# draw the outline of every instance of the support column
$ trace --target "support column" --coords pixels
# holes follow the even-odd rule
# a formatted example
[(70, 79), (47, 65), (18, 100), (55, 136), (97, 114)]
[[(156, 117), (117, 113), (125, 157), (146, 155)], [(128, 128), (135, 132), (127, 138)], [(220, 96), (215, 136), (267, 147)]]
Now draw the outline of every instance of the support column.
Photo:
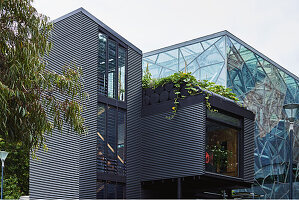
[(182, 197), (181, 191), (182, 193), (181, 188), (181, 178), (178, 178), (177, 183), (177, 199), (181, 199)]

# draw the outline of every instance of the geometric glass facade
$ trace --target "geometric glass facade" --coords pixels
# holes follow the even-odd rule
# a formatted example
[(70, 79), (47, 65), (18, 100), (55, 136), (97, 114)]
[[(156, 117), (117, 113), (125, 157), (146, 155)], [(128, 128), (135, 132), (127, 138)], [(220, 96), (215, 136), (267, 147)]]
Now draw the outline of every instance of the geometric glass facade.
[[(168, 76), (178, 71), (185, 71), (190, 72), (199, 80), (208, 80), (232, 89), (239, 99), (252, 111), (256, 114), (255, 123), (255, 148), (254, 152), (255, 164), (255, 181), (251, 188), (246, 189), (241, 191), (255, 196), (255, 198), (288, 198), (290, 190), (290, 181), (293, 185), (293, 198), (299, 198), (299, 123), (297, 114), (294, 126), (294, 139), (291, 145), (289, 141), (289, 125), (285, 120), (286, 116), (283, 110), (283, 105), (289, 103), (299, 103), (299, 78), (289, 72), (230, 33), (225, 31), (214, 34), (143, 54), (143, 72), (147, 67), (154, 78), (159, 78)], [(293, 148), (293, 166), (289, 166), (290, 160), (289, 148)], [(289, 167), (292, 167), (293, 175), (293, 180), (290, 180), (289, 171)]]

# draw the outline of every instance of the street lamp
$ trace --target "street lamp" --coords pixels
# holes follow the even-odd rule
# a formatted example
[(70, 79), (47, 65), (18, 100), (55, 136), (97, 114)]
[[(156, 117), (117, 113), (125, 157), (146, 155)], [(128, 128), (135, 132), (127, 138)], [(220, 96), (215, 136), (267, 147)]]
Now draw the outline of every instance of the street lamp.
[(1, 188), (1, 200), (3, 199), (3, 176), (4, 166), (4, 162), (8, 154), (8, 152), (2, 151), (0, 151), (0, 158), (2, 162), (2, 173)]
[(287, 115), (287, 119), (290, 123), (289, 135), (290, 141), (290, 158), (289, 167), (290, 187), (290, 199), (292, 199), (293, 193), (293, 177), (292, 179), (293, 171), (293, 146), (292, 148), (293, 143), (293, 139), (294, 123), (297, 111), (299, 107), (299, 104), (287, 104), (283, 106), (283, 107)]

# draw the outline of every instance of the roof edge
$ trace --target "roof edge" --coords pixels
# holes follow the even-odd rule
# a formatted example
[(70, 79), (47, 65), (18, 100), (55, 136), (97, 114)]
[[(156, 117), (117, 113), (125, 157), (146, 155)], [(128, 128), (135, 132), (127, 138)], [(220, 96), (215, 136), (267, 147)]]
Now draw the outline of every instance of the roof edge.
[(208, 35), (204, 36), (194, 39), (179, 43), (165, 47), (161, 48), (151, 51), (147, 52), (143, 54), (143, 57), (146, 57), (167, 51), (168, 51), (192, 44), (211, 39), (216, 37), (223, 36), (227, 36), (233, 39), (241, 44), (270, 63), (276, 67), (289, 75), (296, 80), (299, 81), (299, 78), (294, 74), (283, 67), (268, 57), (251, 46), (228, 31), (226, 30), (218, 32)]
[(298, 77), (294, 74), (277, 63), (257, 50), (251, 46), (228, 31), (225, 31), (227, 36), (232, 38), (233, 39), (237, 42), (244, 46), (267, 61), (273, 65), (289, 75), (296, 80), (299, 81), (299, 77)]
[(219, 32), (218, 32), (204, 36), (190, 40), (183, 42), (168, 46), (144, 53), (143, 56), (145, 57), (153, 55), (159, 53), (171, 50), (184, 46), (185, 46), (196, 43), (207, 40), (217, 37), (223, 36), (227, 34), (225, 33), (228, 31), (221, 31)]
[(58, 18), (52, 21), (54, 23), (56, 23), (65, 19), (68, 17), (69, 17), (80, 12), (81, 12), (98, 24), (100, 26), (109, 32), (117, 38), (133, 49), (137, 52), (142, 55), (142, 51), (137, 47), (127, 40), (104, 23), (98, 19), (93, 15), (83, 8), (81, 7), (77, 9)]

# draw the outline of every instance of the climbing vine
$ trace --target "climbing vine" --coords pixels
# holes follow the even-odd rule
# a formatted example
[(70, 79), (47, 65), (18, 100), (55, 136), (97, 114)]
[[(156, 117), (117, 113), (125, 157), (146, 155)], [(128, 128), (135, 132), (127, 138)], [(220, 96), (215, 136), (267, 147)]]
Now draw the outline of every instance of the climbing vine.
[(180, 99), (186, 98), (186, 94), (183, 93), (184, 90), (187, 91), (188, 95), (196, 95), (202, 93), (204, 89), (205, 94), (206, 106), (210, 111), (217, 112), (217, 110), (212, 108), (209, 99), (211, 95), (208, 91), (213, 92), (220, 95), (238, 102), (239, 100), (230, 88), (225, 88), (224, 86), (213, 83), (206, 80), (199, 81), (190, 73), (192, 72), (187, 73), (181, 72), (182, 71), (177, 72), (172, 75), (162, 78), (158, 79), (151, 78), (151, 74), (147, 68), (144, 73), (142, 80), (142, 86), (145, 90), (145, 88), (150, 88), (154, 89), (160, 86), (163, 86), (168, 83), (173, 83), (175, 88), (174, 92), (176, 96), (174, 99), (174, 105), (172, 108), (172, 115), (166, 117), (169, 119), (173, 119), (177, 112)]

